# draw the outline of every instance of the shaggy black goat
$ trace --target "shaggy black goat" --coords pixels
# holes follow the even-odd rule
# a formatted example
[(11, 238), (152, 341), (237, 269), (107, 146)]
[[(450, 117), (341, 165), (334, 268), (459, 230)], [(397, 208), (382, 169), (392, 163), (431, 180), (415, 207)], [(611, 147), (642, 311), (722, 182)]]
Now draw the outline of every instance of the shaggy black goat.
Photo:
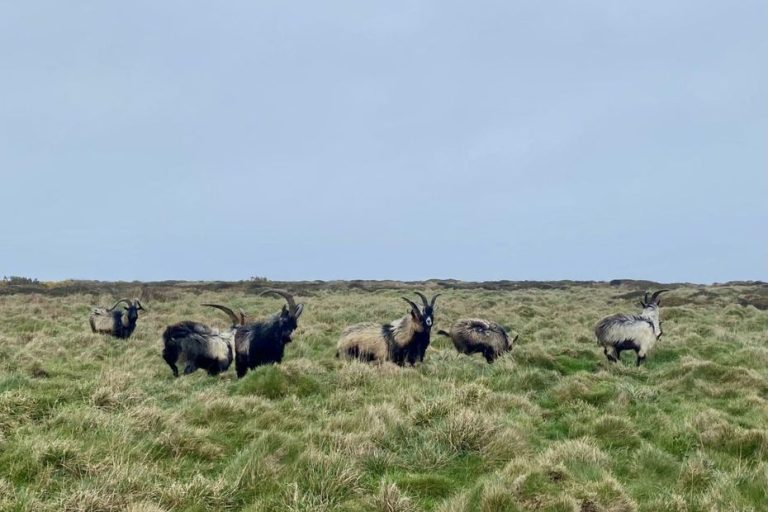
[(257, 366), (272, 363), (279, 363), (283, 360), (285, 345), (292, 341), (292, 333), (297, 327), (297, 321), (303, 311), (304, 305), (296, 303), (292, 295), (284, 290), (277, 290), (269, 289), (261, 294), (273, 294), (284, 298), (287, 302), (280, 312), (265, 320), (238, 326), (235, 332), (236, 371), (238, 378), (243, 377), (249, 369), (253, 369)]
[(214, 304), (202, 304), (206, 306), (213, 307), (226, 312), (232, 321), (231, 330), (223, 332), (201, 323), (190, 321), (184, 321), (167, 327), (163, 334), (164, 349), (162, 355), (164, 359), (170, 367), (175, 378), (179, 376), (177, 363), (185, 363), (184, 374), (189, 374), (200, 368), (206, 370), (210, 376), (227, 370), (232, 363), (235, 329), (244, 322), (244, 314), (241, 310), (239, 319), (232, 310), (223, 306)]
[(510, 341), (506, 332), (498, 323), (475, 318), (457, 320), (451, 328), (450, 332), (439, 330), (438, 335), (450, 337), (457, 351), (464, 354), (482, 353), (488, 363), (492, 363), (499, 356), (511, 349), (518, 336)]
[(641, 303), (643, 311), (640, 315), (618, 314), (606, 317), (599, 321), (595, 328), (595, 332), (599, 345), (603, 346), (604, 353), (611, 362), (619, 362), (621, 350), (633, 350), (637, 353), (636, 365), (639, 366), (645, 360), (647, 353), (662, 335), (659, 307), (660, 303), (659, 295), (669, 290), (659, 290), (653, 294), (649, 300), (647, 291)]
[(410, 306), (409, 314), (396, 321), (388, 324), (364, 323), (352, 325), (344, 329), (337, 344), (337, 357), (354, 358), (369, 362), (381, 362), (387, 360), (402, 366), (406, 361), (411, 365), (423, 361), (430, 339), (431, 328), (433, 324), (434, 306), (436, 299), (440, 294), (435, 295), (429, 303), (423, 294), (416, 292), (423, 302), (423, 309), (407, 298), (402, 297)]
[[(93, 307), (89, 318), (89, 322), (93, 333), (109, 334), (118, 338), (123, 339), (130, 337), (136, 327), (138, 316), (138, 311), (144, 310), (138, 298), (135, 298), (133, 302), (126, 298), (118, 300), (111, 308)], [(115, 309), (118, 305), (124, 302), (128, 305), (123, 310)]]

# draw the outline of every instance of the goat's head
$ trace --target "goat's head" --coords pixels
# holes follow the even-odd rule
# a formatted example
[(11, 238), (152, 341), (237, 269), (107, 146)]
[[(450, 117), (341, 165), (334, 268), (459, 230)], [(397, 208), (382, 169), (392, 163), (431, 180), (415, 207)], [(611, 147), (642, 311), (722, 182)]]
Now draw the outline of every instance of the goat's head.
[(424, 332), (429, 333), (434, 323), (434, 307), (437, 297), (442, 294), (437, 294), (433, 296), (431, 301), (428, 301), (426, 297), (419, 292), (415, 292), (421, 299), (423, 304), (422, 308), (406, 297), (402, 297), (411, 307), (410, 314), (417, 332)]
[(282, 297), (286, 300), (287, 305), (284, 305), (280, 313), (277, 318), (280, 340), (284, 343), (290, 343), (292, 340), (291, 336), (293, 332), (297, 327), (297, 323), (298, 319), (302, 313), (304, 305), (301, 303), (297, 304), (291, 294), (283, 290), (273, 289), (269, 289), (261, 292), (261, 295), (271, 294)]
[(649, 300), (648, 293), (647, 291), (640, 303), (644, 310), (648, 308), (658, 310), (661, 304), (660, 294), (670, 290), (664, 289), (663, 290), (659, 290), (653, 293)]
[(112, 311), (118, 304), (122, 303), (126, 303), (124, 310), (129, 323), (134, 322), (138, 319), (138, 311), (145, 311), (138, 298), (136, 298), (132, 301), (126, 298), (123, 298), (116, 302), (109, 310)]
[(648, 296), (648, 292), (646, 292), (640, 304), (643, 308), (643, 315), (650, 319), (653, 323), (654, 330), (656, 334), (657, 340), (660, 339), (663, 333), (661, 328), (661, 324), (659, 312), (660, 304), (661, 306), (660, 294), (669, 291), (665, 289), (654, 292), (650, 298)]

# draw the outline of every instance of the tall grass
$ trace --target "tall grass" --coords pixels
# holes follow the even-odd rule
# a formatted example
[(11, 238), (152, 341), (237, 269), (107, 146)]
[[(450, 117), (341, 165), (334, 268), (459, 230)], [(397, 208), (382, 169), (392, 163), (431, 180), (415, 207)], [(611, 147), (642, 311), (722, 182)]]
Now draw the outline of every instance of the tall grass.
[(405, 313), (401, 289), (339, 290), (316, 288), (301, 297), (307, 307), (282, 365), (261, 367), (238, 381), (232, 371), (213, 378), (201, 372), (175, 380), (160, 356), (160, 333), (167, 324), (186, 318), (226, 326), (224, 316), (198, 303), (215, 302), (241, 307), (255, 317), (278, 311), (281, 302), (236, 289), (192, 290), (179, 287), (153, 297), (132, 338), (124, 342), (90, 333), (86, 317), (94, 299), (109, 303), (112, 297), (83, 293), (56, 297), (40, 294), (0, 295), (0, 510), (35, 511), (307, 510), (451, 511), (597, 511), (768, 510), (768, 312), (753, 307), (768, 294), (764, 285), (745, 285), (675, 288), (662, 304), (665, 336), (639, 369), (629, 354), (618, 366), (608, 363), (595, 343), (591, 327), (604, 314), (637, 310), (636, 292), (622, 286), (445, 290), (437, 305), (436, 327), (444, 328), (460, 316), (484, 316), (521, 335), (513, 351), (490, 366), (479, 356), (459, 356), (444, 338), (433, 338), (425, 363), (414, 368), (341, 362), (334, 357), (336, 340), (342, 327), (352, 322), (395, 319)]

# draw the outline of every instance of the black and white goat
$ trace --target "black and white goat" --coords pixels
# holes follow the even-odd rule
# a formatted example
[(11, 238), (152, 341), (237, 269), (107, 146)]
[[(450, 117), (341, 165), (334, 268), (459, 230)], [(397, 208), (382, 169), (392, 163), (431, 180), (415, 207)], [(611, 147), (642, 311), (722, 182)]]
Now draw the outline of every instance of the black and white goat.
[(474, 353), (481, 353), (489, 364), (511, 349), (518, 336), (510, 341), (506, 332), (502, 326), (495, 322), (477, 318), (458, 319), (452, 326), (449, 333), (443, 330), (438, 331), (439, 335), (450, 337), (456, 349), (460, 353), (470, 355)]
[(402, 366), (406, 362), (412, 365), (423, 360), (430, 341), (430, 334), (433, 323), (434, 307), (436, 299), (440, 294), (435, 295), (430, 302), (422, 293), (414, 292), (422, 299), (423, 309), (406, 297), (402, 298), (411, 306), (408, 314), (396, 321), (387, 324), (367, 323), (355, 324), (344, 329), (337, 344), (337, 357), (343, 357), (362, 360), (368, 362), (377, 362), (390, 361)]
[(261, 293), (283, 297), (287, 303), (280, 312), (267, 319), (238, 326), (235, 332), (236, 369), (238, 378), (243, 377), (249, 369), (253, 369), (257, 366), (272, 363), (280, 363), (284, 355), (285, 345), (292, 341), (292, 333), (297, 327), (297, 322), (303, 311), (304, 305), (296, 303), (292, 295), (284, 290), (269, 289)]
[(648, 352), (661, 337), (663, 333), (661, 329), (660, 310), (660, 294), (670, 290), (659, 290), (654, 293), (649, 300), (647, 291), (641, 303), (643, 310), (640, 315), (618, 314), (604, 318), (597, 323), (594, 329), (599, 345), (603, 346), (606, 357), (613, 362), (620, 361), (620, 355), (623, 350), (634, 350), (637, 355), (636, 365), (639, 366), (645, 359)]
[[(89, 322), (93, 333), (109, 334), (121, 339), (125, 339), (131, 336), (135, 329), (139, 314), (137, 313), (144, 310), (138, 298), (135, 298), (133, 302), (126, 298), (118, 300), (111, 308), (96, 307), (92, 308), (89, 318)], [(122, 309), (114, 309), (121, 303), (128, 304)]]
[(221, 331), (198, 322), (190, 321), (184, 321), (167, 327), (163, 334), (163, 358), (172, 370), (174, 377), (179, 377), (177, 364), (183, 363), (185, 375), (200, 369), (206, 370), (210, 376), (228, 370), (233, 360), (235, 329), (245, 321), (245, 315), (241, 310), (239, 318), (230, 308), (215, 304), (201, 304), (205, 306), (213, 307), (224, 311), (230, 317), (232, 324), (229, 330)]

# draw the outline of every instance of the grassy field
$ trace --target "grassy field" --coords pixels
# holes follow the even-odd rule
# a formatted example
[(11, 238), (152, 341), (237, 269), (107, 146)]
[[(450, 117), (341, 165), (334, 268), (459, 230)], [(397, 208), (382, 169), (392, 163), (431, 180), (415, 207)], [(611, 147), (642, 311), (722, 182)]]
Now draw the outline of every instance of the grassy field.
[(225, 315), (197, 304), (211, 301), (241, 307), (256, 317), (278, 312), (280, 300), (255, 295), (247, 286), (215, 289), (168, 285), (144, 290), (147, 311), (130, 341), (119, 341), (91, 333), (86, 322), (90, 305), (113, 303), (114, 295), (92, 291), (0, 295), (0, 510), (57, 511), (352, 510), (405, 511), (768, 511), (768, 310), (768, 287), (758, 284), (675, 288), (661, 304), (665, 335), (642, 368), (634, 368), (634, 354), (626, 353), (622, 364), (609, 365), (595, 342), (592, 327), (600, 317), (616, 312), (637, 312), (641, 286), (600, 284), (447, 289), (434, 284), (418, 288), (430, 294), (443, 291), (436, 308), (436, 329), (461, 316), (483, 316), (521, 335), (514, 351), (490, 366), (479, 356), (458, 356), (445, 338), (433, 336), (425, 363), (414, 368), (346, 363), (335, 359), (335, 343), (343, 326), (360, 321), (390, 321), (405, 314), (404, 289), (340, 289), (319, 285), (294, 289), (307, 307), (282, 365), (262, 367), (238, 381), (233, 370), (212, 379), (203, 372), (175, 379), (161, 357), (160, 333), (168, 323), (193, 318), (225, 327)]

